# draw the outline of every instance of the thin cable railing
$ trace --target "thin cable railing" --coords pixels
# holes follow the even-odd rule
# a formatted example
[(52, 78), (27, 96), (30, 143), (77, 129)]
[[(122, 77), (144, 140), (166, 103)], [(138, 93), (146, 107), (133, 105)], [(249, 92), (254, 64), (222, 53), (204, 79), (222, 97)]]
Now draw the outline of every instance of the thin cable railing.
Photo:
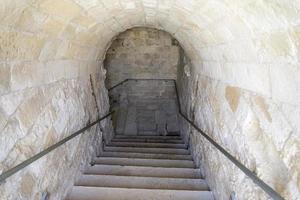
[(3, 172), (0, 176), (0, 184), (4, 182), (5, 182), (5, 180), (16, 173), (20, 171), (34, 162), (39, 159), (56, 149), (72, 139), (81, 134), (84, 134), (84, 132), (93, 126), (107, 118), (112, 115), (115, 111), (112, 111), (95, 121), (91, 123), (85, 127), (79, 130), (63, 139), (51, 146), (42, 151), (26, 160), (12, 168), (8, 170)]
[[(257, 176), (257, 175), (244, 165), (219, 144), (215, 141), (191, 120), (182, 112), (180, 100), (178, 90), (177, 84), (175, 79), (126, 79), (112, 87), (110, 91), (117, 87), (118, 87), (129, 81), (141, 81), (139, 80), (146, 81), (173, 81), (175, 89), (177, 103), (178, 105), (178, 111), (181, 117), (188, 123), (196, 130), (208, 141), (217, 149), (236, 166), (246, 175), (258, 186), (265, 192), (274, 200), (283, 200), (285, 199), (270, 186)], [(190, 142), (189, 140), (188, 143)]]

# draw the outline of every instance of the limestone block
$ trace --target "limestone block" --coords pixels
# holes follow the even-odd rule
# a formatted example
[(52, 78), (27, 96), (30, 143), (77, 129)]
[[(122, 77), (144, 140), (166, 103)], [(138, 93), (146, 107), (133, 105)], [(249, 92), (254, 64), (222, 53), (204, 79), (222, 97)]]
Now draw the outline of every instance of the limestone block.
[(145, 8), (156, 8), (157, 6), (157, 2), (159, 1), (155, 0), (142, 0), (143, 4)]
[[(299, 93), (300, 87), (300, 67), (299, 65), (279, 64), (275, 64), (270, 66), (271, 81), (272, 91), (272, 97), (276, 100), (296, 105), (300, 105), (299, 99), (300, 91)], [(284, 77), (289, 77), (287, 78), (282, 78)]]
[(226, 91), (225, 96), (230, 107), (233, 113), (234, 112), (236, 111), (239, 104), (239, 101), (241, 96), (241, 92), (239, 88), (233, 87), (228, 87), (230, 86), (226, 87)]
[(49, 61), (45, 63), (45, 69), (47, 73), (47, 77), (44, 78), (48, 81), (46, 82), (52, 82), (60, 80), (65, 77), (65, 71), (64, 66), (65, 68), (65, 63), (69, 62), (71, 61), (65, 60), (59, 60), (55, 61)]
[(72, 22), (84, 28), (88, 29), (93, 26), (97, 24), (96, 20), (90, 16), (84, 15), (83, 16), (82, 14), (78, 16), (71, 21)]
[(295, 27), (293, 32), (292, 35), (294, 41), (294, 45), (296, 48), (297, 53), (298, 51), (298, 57), (297, 55), (298, 62), (300, 59), (299, 55), (300, 49), (300, 27)]
[(270, 84), (269, 67), (268, 65), (260, 64), (244, 64), (240, 63), (238, 64), (228, 63), (224, 63), (222, 66), (221, 77), (222, 75), (221, 80), (230, 84), (249, 90), (268, 96), (271, 96)]
[(247, 19), (247, 22), (251, 28), (253, 32), (257, 33), (270, 32), (274, 30), (280, 30), (284, 28), (286, 23), (284, 19), (285, 18), (276, 17), (277, 13), (273, 11), (280, 9), (281, 9), (276, 2), (252, 2), (248, 3), (247, 1), (247, 3), (243, 5), (244, 9), (244, 11), (242, 14), (242, 18)]
[(35, 188), (35, 179), (32, 174), (28, 173), (26, 174), (22, 177), (20, 188), (21, 194), (22, 192), (22, 197), (25, 198), (30, 198), (32, 195), (33, 191)]
[[(0, 133), (1, 139), (1, 143), (6, 145), (0, 145), (0, 160), (2, 163), (7, 156), (14, 146), (18, 139), (24, 137), (24, 133), (20, 128), (18, 122), (15, 120), (10, 120), (5, 127)], [(1, 171), (5, 169), (0, 169), (0, 171)]]
[(257, 55), (257, 51), (254, 42), (251, 41), (253, 40), (244, 39), (233, 42), (226, 45), (222, 45), (221, 49), (219, 49), (217, 48), (221, 54), (222, 55), (221, 60), (227, 61), (229, 62), (233, 62), (237, 61), (242, 62), (253, 62), (253, 60), (258, 60), (259, 56)]
[(45, 72), (43, 64), (38, 62), (16, 62), (11, 68), (11, 90), (16, 91), (14, 90), (19, 90), (36, 86), (41, 85), (44, 83)]
[(136, 7), (136, 5), (134, 1), (132, 0), (124, 0), (126, 1), (122, 1), (120, 2), (123, 8), (127, 10), (135, 9)]
[(296, 137), (300, 137), (300, 123), (299, 125), (298, 120), (300, 116), (300, 106), (296, 105), (286, 104), (282, 104), (281, 107), (281, 111), (286, 118), (286, 119), (293, 128), (294, 129), (293, 133), (296, 134)]
[(4, 115), (8, 118), (14, 113), (22, 101), (24, 97), (24, 93), (23, 92), (20, 92), (16, 93), (11, 93), (4, 95), (0, 96), (0, 107)]
[(47, 17), (48, 16), (44, 14), (33, 9), (29, 7), (30, 8), (27, 8), (23, 11), (21, 16), (20, 17), (15, 26), (21, 29), (22, 30), (35, 33), (40, 31), (46, 21)]
[(63, 42), (60, 40), (58, 40), (54, 39), (56, 40), (51, 40), (45, 43), (43, 47), (39, 56), (39, 60), (42, 61), (48, 61), (56, 58), (57, 50), (57, 49), (62, 46), (61, 45)]
[(277, 105), (273, 102), (269, 100), (265, 100), (261, 97), (254, 97), (254, 108), (256, 108), (257, 115), (260, 120), (261, 125), (260, 125), (263, 130), (273, 142), (275, 146), (278, 151), (282, 151), (285, 146), (286, 142), (293, 132), (293, 127), (291, 126), (289, 121), (284, 116), (282, 112)]
[(0, 43), (2, 44), (0, 52), (0, 59), (4, 60), (19, 59), (34, 59), (38, 57), (40, 53), (42, 47), (44, 43), (44, 39), (42, 37), (38, 37), (31, 35), (26, 34), (13, 31), (1, 30)]
[(0, 65), (0, 96), (5, 93), (7, 93), (10, 89), (10, 78), (11, 76), (10, 65), (3, 63), (1, 64)]
[(158, 9), (161, 11), (170, 10), (171, 5), (174, 3), (172, 0), (166, 0), (162, 1), (158, 1)]
[(101, 1), (104, 5), (107, 9), (108, 7), (108, 9), (114, 11), (111, 13), (115, 13), (113, 12), (118, 10), (121, 11), (118, 9), (121, 9), (121, 4), (120, 6), (121, 2), (119, 1), (115, 1), (105, 0), (101, 0)]
[(5, 26), (9, 25), (10, 26), (16, 24), (22, 14), (22, 12), (26, 9), (27, 5), (28, 7), (27, 2), (20, 0), (2, 0), (0, 6), (0, 14), (1, 24)]
[(97, 0), (88, 0), (90, 1), (82, 0), (74, 0), (74, 2), (75, 2), (82, 7), (86, 9), (92, 8), (93, 7), (99, 5), (99, 1)]
[(64, 30), (67, 25), (61, 18), (49, 17), (48, 17), (42, 27), (41, 31), (50, 37), (55, 37), (63, 30)]
[(5, 126), (7, 123), (7, 121), (4, 115), (4, 113), (3, 115), (0, 111), (0, 131), (2, 131), (2, 130)]
[(217, 44), (227, 43), (228, 41), (232, 41), (234, 39), (233, 34), (230, 29), (222, 20), (217, 20), (219, 21), (212, 24), (213, 25), (208, 26), (208, 28), (213, 36), (216, 43)]
[[(256, 160), (256, 166), (258, 175), (260, 176), (267, 182), (277, 189), (278, 191), (282, 192), (287, 189), (286, 187), (286, 183), (289, 179), (289, 175), (286, 168), (273, 144), (268, 142), (269, 141), (265, 136), (261, 129), (259, 122), (253, 115), (253, 113), (249, 112), (247, 117), (243, 125), (242, 124), (244, 132), (249, 141), (249, 145), (251, 145), (250, 153), (253, 153)], [(274, 174), (276, 174), (276, 180), (273, 179)], [(260, 148), (259, 146), (264, 146), (264, 148)]]
[(71, 0), (49, 0), (45, 0), (40, 3), (40, 8), (47, 13), (54, 16), (58, 16), (63, 18), (64, 20), (68, 21), (75, 17), (77, 15), (78, 15), (81, 10), (81, 7)]
[(28, 99), (23, 100), (22, 104), (18, 107), (18, 109), (16, 113), (16, 117), (20, 124), (20, 127), (24, 134), (27, 133), (28, 129), (33, 125), (43, 109), (46, 103), (46, 99), (44, 94), (43, 94), (41, 90), (37, 90), (39, 91), (31, 91), (31, 93)]
[(291, 37), (288, 33), (284, 32), (273, 32), (275, 33), (267, 34), (263, 35), (261, 39), (257, 42), (258, 44), (258, 48), (260, 49), (259, 53), (260, 55), (260, 59), (264, 62), (283, 62), (293, 60), (295, 59), (296, 55), (294, 55), (294, 51)]

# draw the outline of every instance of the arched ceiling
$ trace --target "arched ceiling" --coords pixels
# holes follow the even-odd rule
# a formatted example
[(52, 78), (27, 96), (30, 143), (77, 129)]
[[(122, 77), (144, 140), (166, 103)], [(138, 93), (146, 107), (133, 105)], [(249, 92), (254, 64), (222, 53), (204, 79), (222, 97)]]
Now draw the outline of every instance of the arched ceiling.
[[(138, 26), (152, 27), (165, 30), (173, 35), (179, 41), (192, 62), (196, 71), (208, 76), (248, 90), (254, 91), (269, 97), (273, 96), (271, 79), (281, 73), (281, 67), (273, 73), (269, 71), (272, 65), (285, 64), (292, 65), (291, 70), (299, 66), (300, 44), (300, 2), (295, 0), (201, 0), (4, 0), (0, 2), (1, 36), (1, 45), (0, 60), (28, 60), (49, 61), (65, 59), (87, 61), (97, 60), (101, 61), (113, 37), (130, 28)], [(274, 95), (279, 100), (297, 104), (300, 100), (295, 100), (291, 96), (287, 97), (284, 92)], [(238, 76), (245, 76), (243, 80)]]

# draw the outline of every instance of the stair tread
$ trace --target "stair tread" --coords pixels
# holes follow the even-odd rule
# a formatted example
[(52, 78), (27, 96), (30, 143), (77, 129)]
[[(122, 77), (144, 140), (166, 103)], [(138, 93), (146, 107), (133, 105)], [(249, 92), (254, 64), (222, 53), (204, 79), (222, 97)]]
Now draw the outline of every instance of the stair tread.
[(117, 165), (136, 166), (143, 166), (160, 167), (179, 168), (194, 168), (194, 164), (193, 161), (187, 160), (179, 160), (159, 159), (150, 159), (132, 158), (128, 158), (108, 157), (97, 157), (95, 158), (94, 159), (94, 163), (97, 164)]
[(99, 157), (115, 157), (132, 158), (139, 158), (156, 159), (166, 159), (183, 160), (192, 160), (192, 156), (190, 155), (169, 154), (148, 153), (143, 153), (125, 152), (111, 152), (105, 151), (104, 153), (103, 151)]
[(208, 190), (208, 185), (204, 179), (199, 179), (177, 178), (173, 178), (151, 177), (127, 176), (103, 175), (83, 175), (77, 180), (75, 185), (80, 186), (112, 187), (129, 188), (152, 189), (165, 189), (188, 190), (199, 190), (201, 191)]
[(147, 138), (145, 139), (162, 139), (166, 140), (171, 139), (183, 139), (179, 136), (150, 136), (134, 135), (116, 135), (113, 137), (117, 139), (122, 138), (126, 138), (130, 139), (132, 138), (143, 139)]
[(135, 138), (114, 138), (110, 141), (115, 142), (142, 142), (149, 143), (147, 142), (151, 143), (155, 142), (156, 143), (164, 143), (168, 142), (169, 143), (180, 144), (184, 144), (184, 141), (180, 139), (170, 139), (166, 140), (162, 139), (151, 139)]
[(145, 200), (162, 200), (160, 199), (169, 200), (213, 200), (212, 192), (206, 191), (180, 190), (170, 190), (148, 189), (142, 189), (122, 188), (100, 187), (94, 187), (74, 186), (71, 192), (66, 199), (71, 200), (130, 200), (134, 199)]
[(149, 147), (156, 148), (172, 148), (185, 149), (187, 146), (185, 144), (181, 144), (167, 143), (155, 143), (151, 142), (147, 143), (143, 142), (111, 142), (106, 146), (111, 146), (128, 147), (141, 147), (145, 148)]
[(90, 166), (86, 169), (84, 174), (88, 174), (109, 175), (132, 176), (151, 177), (160, 177), (181, 178), (201, 178), (201, 176), (200, 169), (192, 168), (170, 168), (158, 167), (136, 166), (131, 166), (109, 165), (105, 165), (101, 164), (103, 165), (98, 165)]
[(183, 154), (187, 155), (191, 153), (188, 152), (190, 151), (186, 149), (162, 148), (151, 148), (133, 147), (121, 147), (109, 146), (105, 146), (104, 149), (104, 151), (112, 151), (117, 152), (115, 151), (122, 152), (130, 152), (145, 153), (149, 153), (172, 154)]
[(200, 169), (196, 168), (189, 150), (179, 136), (122, 136), (118, 135), (109, 144), (104, 146), (101, 155), (93, 158), (94, 166), (88, 166), (82, 175), (76, 180), (75, 184), (66, 199), (69, 200), (131, 200), (135, 199), (142, 200), (213, 200), (213, 194), (209, 190), (208, 184), (201, 176)]

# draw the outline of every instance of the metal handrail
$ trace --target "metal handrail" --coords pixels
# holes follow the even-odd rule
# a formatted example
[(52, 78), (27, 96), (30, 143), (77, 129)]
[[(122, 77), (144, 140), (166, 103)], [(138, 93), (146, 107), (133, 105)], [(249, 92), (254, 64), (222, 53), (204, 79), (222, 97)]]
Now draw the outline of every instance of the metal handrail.
[(175, 89), (179, 113), (183, 118), (185, 120), (190, 124), (207, 140), (215, 147), (226, 157), (235, 165), (246, 175), (258, 186), (269, 195), (272, 199), (277, 200), (284, 200), (284, 198), (271, 187), (261, 179), (253, 172), (244, 165), (219, 144), (216, 142), (207, 134), (193, 122), (182, 112), (180, 100), (178, 92), (178, 89), (177, 84), (175, 79), (125, 79), (125, 80), (112, 87), (112, 89), (111, 90), (119, 86), (128, 81), (133, 80), (137, 81), (140, 80), (147, 80), (154, 81), (152, 80), (165, 81), (173, 81)]
[(42, 151), (28, 159), (19, 164), (12, 168), (4, 172), (0, 175), (0, 183), (2, 183), (9, 177), (13, 175), (19, 171), (23, 169), (32, 163), (51, 152), (64, 144), (75, 137), (79, 135), (84, 133), (87, 130), (96, 124), (107, 118), (115, 112), (116, 111), (111, 111), (111, 112), (83, 128), (79, 130), (67, 137), (63, 139), (51, 146)]

